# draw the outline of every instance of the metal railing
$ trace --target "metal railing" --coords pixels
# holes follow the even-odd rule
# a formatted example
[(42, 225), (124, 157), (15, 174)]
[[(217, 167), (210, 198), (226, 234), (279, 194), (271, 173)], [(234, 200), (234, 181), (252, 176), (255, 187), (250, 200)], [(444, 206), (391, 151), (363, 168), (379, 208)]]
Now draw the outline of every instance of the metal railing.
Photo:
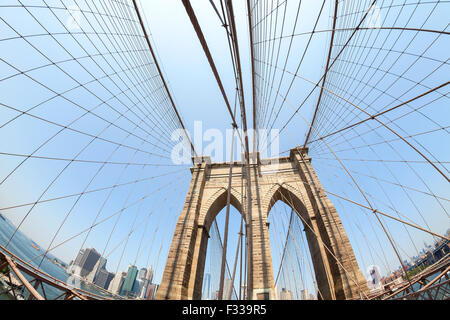
[[(0, 271), (2, 278), (3, 287), (0, 291), (0, 295), (7, 295), (16, 300), (81, 300), (111, 300), (111, 298), (104, 297), (67, 284), (36, 268), (24, 261), (2, 246), (0, 246)], [(47, 286), (57, 289), (58, 295), (54, 297), (49, 296)]]

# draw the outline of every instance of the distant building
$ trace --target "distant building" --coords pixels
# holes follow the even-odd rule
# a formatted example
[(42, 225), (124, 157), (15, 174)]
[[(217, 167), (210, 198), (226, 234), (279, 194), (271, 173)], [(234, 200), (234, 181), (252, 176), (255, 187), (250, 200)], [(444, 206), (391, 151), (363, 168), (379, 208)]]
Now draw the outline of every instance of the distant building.
[(84, 278), (85, 277), (92, 271), (95, 265), (99, 259), (100, 258), (100, 254), (93, 248), (87, 248), (84, 252), (83, 256), (80, 263), (81, 269), (81, 271), (79, 275)]
[(94, 266), (91, 272), (86, 276), (86, 280), (90, 282), (94, 283), (97, 276), (100, 270), (102, 270), (106, 269), (107, 258), (100, 257), (97, 262)]
[(98, 272), (94, 283), (100, 287), (104, 289), (107, 289), (109, 286), (111, 282), (114, 277), (114, 273), (109, 272), (105, 269), (100, 269)]
[(121, 293), (121, 289), (124, 282), (126, 278), (126, 272), (120, 272), (116, 274), (110, 283), (108, 287), (108, 291), (114, 294), (120, 295), (119, 294)]
[(147, 269), (146, 268), (142, 268), (138, 271), (137, 278), (137, 279), (141, 280), (145, 280), (147, 272)]
[(447, 240), (442, 240), (444, 241), (440, 241), (435, 244), (435, 248), (433, 252), (433, 263), (436, 262), (441, 259), (449, 253), (450, 253), (450, 242)]
[(140, 269), (138, 273), (137, 278), (135, 283), (135, 287), (133, 290), (140, 299), (147, 299), (147, 295), (149, 294), (148, 290), (149, 287), (152, 283), (153, 276), (153, 272), (152, 267), (149, 267), (148, 271), (144, 268)]
[(135, 265), (129, 265), (127, 273), (126, 278), (122, 286), (120, 295), (127, 296), (132, 295), (133, 291), (133, 287), (138, 271)]
[(243, 299), (244, 300), (246, 299), (247, 293), (247, 286), (245, 282), (241, 287), (241, 296)]
[(399, 270), (397, 270), (393, 272), (388, 276), (381, 278), (381, 282), (383, 286), (388, 284), (391, 283), (397, 279), (402, 280), (402, 272)]
[(139, 293), (139, 298), (142, 299), (146, 299), (147, 289), (150, 284), (148, 281), (149, 280), (144, 280), (144, 283)]
[(304, 289), (300, 291), (300, 299), (303, 300), (310, 300), (310, 295), (308, 290), (306, 289)]
[(149, 283), (152, 283), (153, 277), (153, 271), (151, 265), (147, 271), (146, 277), (146, 281), (147, 279)]
[(81, 261), (83, 257), (84, 253), (84, 251), (85, 250), (81, 249), (78, 254), (74, 262), (73, 261), (73, 265), (81, 266)]
[(134, 296), (136, 297), (140, 297), (141, 292), (145, 285), (146, 280), (138, 279), (136, 278), (133, 284), (132, 290), (131, 290)]
[(222, 297), (224, 298), (221, 300), (227, 300), (229, 296), (230, 292), (232, 289), (232, 279), (224, 279), (223, 293)]
[(292, 292), (291, 291), (286, 289), (287, 288), (282, 288), (281, 292), (280, 293), (280, 300), (293, 300)]
[(145, 296), (146, 301), (147, 300), (153, 300), (155, 296), (157, 290), (159, 285), (151, 283), (147, 286)]
[(380, 289), (382, 286), (381, 279), (382, 279), (378, 266), (377, 266), (374, 265), (369, 267), (368, 272), (370, 277), (369, 282), (368, 284), (370, 289), (374, 290), (376, 289)]
[(75, 260), (69, 265), (68, 272), (73, 274), (80, 275), (81, 271), (81, 261), (83, 257), (84, 253), (84, 251), (82, 248), (78, 253), (78, 254)]
[(147, 276), (147, 270), (146, 268), (142, 268), (138, 271), (136, 279), (133, 285), (132, 291), (135, 295), (137, 297), (145, 296), (145, 288), (147, 285), (146, 274)]
[(204, 277), (202, 291), (203, 299), (208, 300), (214, 299), (213, 298), (211, 295), (211, 275), (210, 273), (206, 273)]

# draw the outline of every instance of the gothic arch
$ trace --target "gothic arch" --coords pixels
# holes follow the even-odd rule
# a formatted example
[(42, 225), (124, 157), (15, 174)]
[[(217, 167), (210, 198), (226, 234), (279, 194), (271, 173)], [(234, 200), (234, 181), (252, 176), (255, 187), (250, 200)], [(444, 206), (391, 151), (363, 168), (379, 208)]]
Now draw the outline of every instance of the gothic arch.
[[(202, 204), (200, 218), (207, 231), (209, 232), (212, 223), (218, 214), (226, 207), (227, 203), (227, 199), (228, 191), (226, 187), (221, 187)], [(240, 200), (242, 196), (235, 188), (231, 188), (230, 197), (230, 204), (237, 209), (240, 214), (244, 216), (244, 222), (246, 219), (244, 213), (243, 206)]]
[(264, 196), (263, 209), (268, 219), (271, 209), (277, 201), (281, 201), (290, 207), (294, 206), (293, 210), (294, 209), (297, 213), (302, 215), (302, 219), (308, 219), (308, 213), (307, 206), (311, 204), (305, 193), (288, 183), (285, 182), (281, 183), (274, 183)]
[(308, 208), (313, 208), (311, 202), (306, 195), (306, 193), (302, 192), (288, 183), (275, 183), (266, 194), (266, 205), (267, 219), (276, 202), (281, 201), (294, 210), (294, 211), (301, 221), (306, 237), (316, 277), (316, 280), (322, 299), (331, 299), (336, 298), (336, 293), (333, 291), (336, 286), (336, 282), (340, 281), (338, 274), (339, 271), (332, 267), (336, 264), (329, 260), (334, 258), (326, 251), (325, 246), (330, 249), (330, 243), (324, 226), (320, 218), (318, 219), (316, 210), (308, 210)]
[[(213, 222), (217, 216), (227, 205), (228, 188), (222, 187), (216, 190), (206, 201), (202, 202), (200, 211), (199, 224), (203, 229), (205, 231), (198, 235), (197, 246), (196, 244), (193, 261), (196, 261), (196, 265), (193, 265), (191, 276), (191, 282), (189, 296), (193, 299), (201, 299), (203, 286), (203, 280), (206, 256), (207, 249), (210, 235), (210, 229)], [(243, 208), (239, 198), (242, 196), (233, 188), (231, 188), (230, 197), (230, 204), (238, 210), (242, 216)], [(244, 222), (245, 220), (245, 214), (244, 216)]]

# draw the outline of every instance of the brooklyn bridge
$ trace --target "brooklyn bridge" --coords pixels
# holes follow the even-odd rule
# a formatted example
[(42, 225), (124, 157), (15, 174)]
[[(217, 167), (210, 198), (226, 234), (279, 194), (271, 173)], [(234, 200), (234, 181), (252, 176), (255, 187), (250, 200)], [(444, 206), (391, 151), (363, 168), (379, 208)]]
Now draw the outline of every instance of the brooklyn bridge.
[(205, 0), (199, 1), (79, 0), (9, 0), (0, 2), (0, 300), (19, 300), (447, 300), (450, 296), (450, 226), (449, 147), (450, 2), (425, 0)]

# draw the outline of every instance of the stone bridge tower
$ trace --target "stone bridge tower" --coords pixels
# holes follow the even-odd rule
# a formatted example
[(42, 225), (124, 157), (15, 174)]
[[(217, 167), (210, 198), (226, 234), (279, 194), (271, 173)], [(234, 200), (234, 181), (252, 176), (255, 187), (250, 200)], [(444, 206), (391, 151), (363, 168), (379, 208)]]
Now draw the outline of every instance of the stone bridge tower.
[[(269, 234), (268, 215), (273, 205), (278, 201), (283, 201), (295, 211), (302, 221), (309, 247), (314, 268), (317, 285), (324, 299), (346, 299), (359, 298), (361, 292), (367, 293), (366, 280), (360, 271), (348, 238), (335, 208), (324, 191), (312, 167), (307, 148), (298, 147), (291, 150), (288, 157), (262, 161), (257, 156), (248, 169), (240, 162), (233, 162), (231, 203), (244, 217), (246, 228), (246, 237), (248, 252), (248, 293), (250, 299), (275, 299), (274, 280)], [(184, 206), (177, 223), (160, 287), (155, 299), (201, 299), (201, 294), (209, 231), (210, 227), (216, 216), (226, 205), (229, 169), (229, 163), (210, 163), (209, 157), (195, 158), (195, 164), (191, 170), (192, 178)], [(247, 199), (247, 192), (243, 191), (248, 182), (251, 199)]]

